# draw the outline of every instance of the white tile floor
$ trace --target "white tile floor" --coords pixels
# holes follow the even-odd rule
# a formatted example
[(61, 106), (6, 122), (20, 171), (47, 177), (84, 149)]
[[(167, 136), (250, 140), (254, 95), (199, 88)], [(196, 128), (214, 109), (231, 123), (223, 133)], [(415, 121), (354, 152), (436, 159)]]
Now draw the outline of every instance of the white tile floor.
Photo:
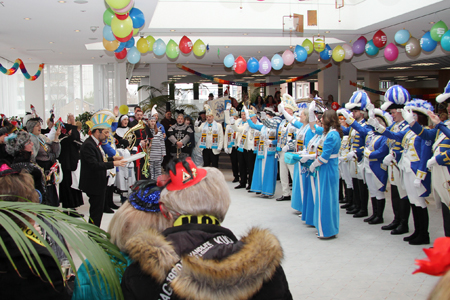
[[(290, 201), (278, 202), (274, 199), (263, 199), (242, 189), (236, 191), (233, 187), (237, 184), (231, 183), (232, 177), (230, 170), (225, 170), (224, 173), (229, 183), (232, 202), (223, 226), (231, 229), (238, 237), (244, 235), (253, 225), (271, 229), (281, 242), (285, 253), (285, 259), (283, 263), (293, 299), (425, 299), (439, 278), (423, 274), (411, 275), (415, 269), (414, 260), (426, 258), (422, 250), (423, 246), (412, 246), (402, 240), (405, 235), (397, 236), (390, 235), (388, 231), (381, 231), (381, 225), (370, 225), (345, 213), (345, 209), (340, 212), (340, 232), (337, 238), (332, 240), (320, 240), (316, 238), (315, 229), (304, 224), (290, 205)], [(432, 198), (429, 205), (430, 225), (429, 230), (432, 243), (437, 237), (443, 236), (442, 219), (441, 211), (436, 209)], [(386, 225), (393, 220), (391, 202), (387, 201), (384, 217)], [(104, 214), (101, 228), (106, 230), (113, 214)], [(88, 200), (85, 205), (78, 210), (88, 215)], [(276, 197), (280, 196), (280, 188), (278, 182)], [(119, 197), (115, 194), (115, 202), (119, 204)], [(411, 215), (410, 220), (410, 231), (413, 227)]]

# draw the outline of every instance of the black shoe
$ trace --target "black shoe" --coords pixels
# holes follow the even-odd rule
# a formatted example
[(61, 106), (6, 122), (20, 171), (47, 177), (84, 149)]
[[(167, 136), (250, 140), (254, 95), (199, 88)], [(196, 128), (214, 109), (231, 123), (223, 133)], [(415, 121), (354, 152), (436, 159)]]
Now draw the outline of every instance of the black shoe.
[(368, 222), (372, 220), (376, 217), (376, 214), (371, 215), (370, 217), (363, 220), (364, 222)]
[(250, 193), (254, 193), (254, 191), (249, 190), (246, 192)]
[(428, 232), (420, 232), (415, 238), (409, 241), (409, 244), (412, 245), (419, 245), (430, 244), (430, 240)]
[(250, 185), (247, 185), (246, 190), (250, 190)]
[(352, 207), (352, 203), (348, 202), (350, 203), (347, 203), (343, 205), (340, 206), (341, 209), (346, 209), (350, 207), (351, 205)]
[(114, 211), (110, 208), (107, 209), (102, 212), (107, 213), (114, 213)]
[(355, 208), (351, 210), (349, 210), (345, 213), (347, 214), (355, 214), (359, 212), (361, 210), (359, 208)]
[(286, 201), (291, 200), (291, 196), (281, 196), (281, 197), (276, 199), (276, 201)]
[(381, 229), (384, 230), (393, 230), (397, 228), (400, 224), (400, 222), (398, 222), (398, 221), (394, 219), (395, 220), (388, 225), (382, 226)]
[(368, 216), (368, 212), (366, 211), (360, 210), (359, 212), (353, 215), (353, 218), (360, 218)]
[(351, 211), (357, 209), (358, 209), (359, 212), (359, 208), (358, 208), (353, 204), (349, 206), (345, 209), (348, 211)]
[(342, 203), (340, 204), (345, 203), (346, 203), (346, 202), (345, 198), (341, 198), (343, 199), (339, 199), (339, 203)]
[(245, 185), (239, 184), (240, 185), (233, 187), (236, 189), (240, 189), (245, 188)]
[(372, 220), (367, 223), (371, 225), (380, 224), (384, 222), (384, 221), (382, 217), (377, 216)]
[(262, 193), (260, 192), (256, 192), (256, 195), (260, 195)]
[(390, 234), (393, 235), (398, 235), (402, 234), (407, 233), (409, 232), (409, 228), (407, 224), (400, 223), (400, 225), (393, 230), (392, 230)]
[(235, 179), (231, 182), (235, 183), (240, 181), (239, 180), (238, 178), (233, 178)]

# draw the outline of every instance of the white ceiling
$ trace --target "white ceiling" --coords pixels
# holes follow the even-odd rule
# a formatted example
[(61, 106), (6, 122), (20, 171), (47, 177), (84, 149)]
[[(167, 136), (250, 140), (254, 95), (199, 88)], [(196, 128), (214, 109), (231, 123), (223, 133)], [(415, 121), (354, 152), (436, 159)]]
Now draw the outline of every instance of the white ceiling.
[[(251, 0), (135, 0), (135, 7), (143, 11), (146, 18), (146, 23), (141, 31), (143, 35), (151, 35), (167, 42), (171, 38), (177, 42), (185, 34), (194, 42), (199, 37), (211, 48), (201, 59), (192, 54), (181, 55), (175, 60), (170, 60), (165, 56), (155, 58), (152, 52), (141, 56), (141, 63), (137, 64), (133, 73), (148, 75), (148, 63), (169, 63), (169, 75), (182, 73), (175, 67), (176, 63), (186, 64), (191, 68), (210, 75), (221, 74), (233, 75), (233, 71), (223, 66), (223, 58), (230, 52), (236, 57), (240, 55), (247, 59), (253, 56), (258, 59), (264, 56), (271, 58), (274, 53), (280, 53), (315, 34), (325, 35), (327, 44), (334, 38), (336, 43), (329, 45), (333, 48), (338, 44), (354, 41), (363, 34), (369, 41), (378, 29), (382, 29), (388, 37), (388, 42), (393, 42), (394, 33), (403, 28), (408, 29), (413, 36), (419, 38), (431, 28), (430, 22), (442, 20), (450, 25), (449, 0), (346, 0), (343, 8), (335, 9), (336, 2), (340, 5), (345, 0), (267, 0), (263, 1)], [(68, 0), (62, 4), (55, 0), (1, 0), (0, 5), (0, 56), (10, 61), (20, 58), (27, 64), (100, 64), (116, 62), (113, 53), (103, 50), (86, 50), (95, 47), (102, 43), (103, 13), (107, 7), (105, 2), (98, 0)], [(448, 55), (439, 47), (431, 53), (421, 53), (417, 59), (408, 58), (400, 46), (400, 55), (395, 63), (389, 63), (384, 59), (382, 50), (374, 59), (364, 54), (353, 58), (351, 62), (359, 69), (366, 70), (376, 67), (386, 66)], [(305, 15), (305, 25), (307, 10), (318, 10), (318, 26), (306, 26), (303, 34), (283, 32), (283, 18), (294, 13)], [(308, 57), (308, 62), (284, 68), (275, 75), (283, 76), (302, 75), (316, 69), (319, 56), (315, 53)], [(75, 2), (86, 2), (81, 5)], [(90, 28), (98, 28), (95, 32)], [(436, 66), (437, 69), (446, 66)]]

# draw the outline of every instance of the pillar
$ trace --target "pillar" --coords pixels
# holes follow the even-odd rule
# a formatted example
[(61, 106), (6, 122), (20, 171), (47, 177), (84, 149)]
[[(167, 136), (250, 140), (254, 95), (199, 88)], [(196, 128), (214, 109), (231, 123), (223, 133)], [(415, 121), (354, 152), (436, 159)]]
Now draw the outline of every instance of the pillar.
[[(335, 101), (338, 96), (338, 87), (339, 83), (338, 80), (339, 70), (338, 66), (334, 63), (332, 63), (332, 67), (326, 69), (318, 73), (318, 88), (319, 96), (326, 102), (329, 94), (333, 95)], [(318, 68), (322, 68), (329, 63), (325, 63), (319, 62), (318, 64)]]
[(357, 89), (354, 85), (350, 85), (350, 81), (357, 82), (357, 68), (350, 62), (342, 62), (340, 66), (340, 86), (338, 98), (334, 99), (341, 105), (348, 102), (352, 95)]
[[(150, 64), (149, 73), (149, 85), (158, 89), (162, 90), (162, 95), (167, 95), (168, 93), (168, 85), (164, 84), (163, 86), (163, 83), (168, 81), (167, 68), (167, 64)], [(158, 94), (156, 91), (155, 96), (158, 96), (159, 92)]]
[[(126, 63), (116, 63), (115, 66), (115, 73), (114, 71), (115, 79), (115, 89), (114, 106), (119, 106), (123, 104), (127, 105), (127, 96), (126, 67)], [(110, 107), (111, 110), (114, 107)]]

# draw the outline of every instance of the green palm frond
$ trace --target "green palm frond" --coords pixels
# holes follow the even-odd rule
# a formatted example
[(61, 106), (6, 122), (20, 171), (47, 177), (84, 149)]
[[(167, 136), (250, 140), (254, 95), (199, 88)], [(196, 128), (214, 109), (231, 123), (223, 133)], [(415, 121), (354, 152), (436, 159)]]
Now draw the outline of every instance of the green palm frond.
[[(36, 203), (0, 201), (0, 227), (8, 233), (14, 241), (28, 266), (33, 273), (52, 284), (51, 280), (38, 254), (31, 241), (25, 235), (20, 227), (13, 219), (14, 218), (25, 224), (48, 250), (58, 265), (60, 264), (55, 253), (47, 242), (31, 224), (27, 219), (28, 218), (39, 224), (64, 252), (75, 274), (77, 268), (66, 246), (42, 219), (55, 228), (65, 239), (68, 245), (81, 260), (87, 269), (86, 259), (91, 263), (95, 274), (88, 274), (92, 285), (96, 282), (106, 282), (105, 287), (109, 295), (114, 295), (116, 299), (123, 299), (119, 280), (115, 269), (119, 267), (124, 268), (126, 261), (117, 247), (109, 241), (109, 234), (96, 226), (88, 223), (84, 220), (71, 217), (61, 212), (70, 210), (57, 208)], [(0, 246), (17, 272), (19, 272), (3, 241), (0, 238)], [(113, 264), (111, 260), (111, 256), (115, 257), (119, 263)], [(0, 194), (0, 199), (6, 196)], [(61, 277), (64, 274), (61, 269)]]

